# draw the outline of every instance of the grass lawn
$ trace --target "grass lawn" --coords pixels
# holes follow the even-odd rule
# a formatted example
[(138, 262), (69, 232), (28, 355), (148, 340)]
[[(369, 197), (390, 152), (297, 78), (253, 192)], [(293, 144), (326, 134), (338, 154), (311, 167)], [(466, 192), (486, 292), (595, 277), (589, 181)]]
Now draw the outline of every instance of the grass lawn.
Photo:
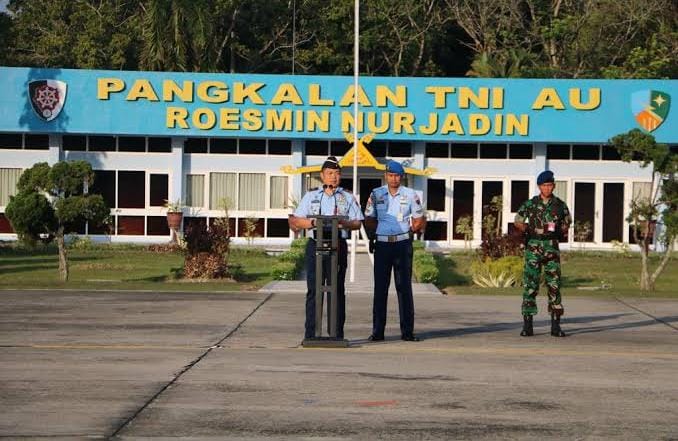
[(160, 253), (148, 251), (143, 246), (125, 245), (99, 245), (86, 249), (74, 249), (68, 251), (70, 270), (69, 282), (64, 283), (59, 280), (58, 271), (58, 258), (56, 248), (51, 246), (35, 250), (28, 250), (11, 246), (0, 246), (0, 289), (21, 288), (109, 289), (124, 290), (187, 291), (215, 291), (256, 290), (271, 280), (270, 269), (276, 258), (268, 255), (261, 249), (233, 249), (229, 263), (241, 265), (245, 273), (244, 280), (238, 282), (230, 281), (191, 282), (174, 279), (171, 275), (171, 269), (183, 267), (183, 257), (182, 253)]
[[(597, 296), (629, 296), (678, 297), (678, 254), (674, 255), (658, 280), (655, 292), (642, 294), (638, 288), (641, 264), (639, 255), (635, 254), (630, 257), (626, 257), (614, 252), (576, 252), (564, 252), (561, 257), (563, 281), (562, 291), (564, 296), (578, 295)], [(438, 287), (450, 294), (491, 294), (522, 295), (522, 287), (506, 288), (481, 288), (473, 285), (469, 271), (472, 260), (476, 258), (474, 254), (455, 252), (445, 256), (438, 256), (440, 275)], [(650, 272), (654, 270), (659, 260), (658, 256), (651, 256)], [(610, 288), (593, 290), (579, 288), (595, 287), (599, 288), (607, 284)], [(546, 294), (546, 290), (542, 289), (540, 295)]]

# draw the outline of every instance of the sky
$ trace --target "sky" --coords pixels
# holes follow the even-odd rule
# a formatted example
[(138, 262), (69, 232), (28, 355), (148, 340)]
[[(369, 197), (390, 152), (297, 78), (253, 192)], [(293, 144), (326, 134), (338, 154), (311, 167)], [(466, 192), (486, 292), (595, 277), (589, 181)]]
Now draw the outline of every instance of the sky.
[(0, 0), (0, 11), (4, 12), (8, 9), (6, 7), (7, 5), (9, 0)]

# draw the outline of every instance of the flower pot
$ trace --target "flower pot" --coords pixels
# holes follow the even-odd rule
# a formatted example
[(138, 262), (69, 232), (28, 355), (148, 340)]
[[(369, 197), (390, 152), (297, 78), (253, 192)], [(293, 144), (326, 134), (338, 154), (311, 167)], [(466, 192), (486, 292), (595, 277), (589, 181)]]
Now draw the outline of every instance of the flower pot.
[(168, 227), (172, 230), (177, 230), (180, 228), (183, 217), (183, 213), (181, 212), (168, 212), (167, 215), (167, 219)]

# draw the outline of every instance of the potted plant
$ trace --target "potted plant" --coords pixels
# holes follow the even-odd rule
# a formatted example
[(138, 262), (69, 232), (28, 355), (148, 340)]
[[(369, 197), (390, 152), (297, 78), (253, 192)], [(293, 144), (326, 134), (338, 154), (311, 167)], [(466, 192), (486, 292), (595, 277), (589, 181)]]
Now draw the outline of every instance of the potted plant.
[(167, 209), (167, 220), (168, 226), (171, 232), (171, 243), (177, 243), (178, 232), (181, 226), (182, 221), (183, 217), (183, 212), (182, 210), (184, 206), (180, 199), (173, 202), (166, 200), (165, 206)]

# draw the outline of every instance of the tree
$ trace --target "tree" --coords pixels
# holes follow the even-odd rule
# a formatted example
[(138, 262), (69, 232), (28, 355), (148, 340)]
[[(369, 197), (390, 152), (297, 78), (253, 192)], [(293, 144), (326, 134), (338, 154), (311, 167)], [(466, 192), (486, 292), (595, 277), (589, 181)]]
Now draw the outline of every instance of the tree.
[[(640, 290), (645, 291), (654, 290), (656, 280), (664, 270), (671, 256), (675, 242), (678, 237), (678, 159), (665, 144), (658, 144), (653, 136), (638, 129), (634, 129), (626, 133), (618, 135), (612, 138), (610, 142), (619, 152), (625, 162), (639, 161), (642, 167), (652, 166), (652, 190), (649, 196), (635, 198), (631, 203), (629, 221), (633, 225), (634, 238), (640, 246), (641, 260)], [(650, 244), (654, 235), (654, 226), (658, 223), (663, 224), (663, 231), (655, 239), (663, 245), (664, 250), (659, 263), (655, 270), (650, 274), (648, 257)]]
[(141, 69), (154, 70), (185, 71), (216, 71), (217, 64), (215, 47), (213, 5), (209, 0), (150, 0), (142, 4), (143, 13), (142, 24), (142, 50), (140, 60)]
[(16, 195), (11, 197), (6, 209), (6, 215), (21, 240), (31, 242), (41, 240), (48, 242), (56, 240), (59, 256), (59, 275), (64, 282), (68, 280), (68, 263), (65, 245), (65, 235), (76, 231), (77, 222), (88, 221), (96, 225), (107, 222), (110, 212), (101, 195), (84, 193), (84, 188), (90, 187), (94, 181), (94, 173), (89, 163), (85, 161), (75, 161), (71, 162), (61, 161), (50, 167), (47, 163), (38, 163), (23, 172), (19, 180)]
[(7, 6), (12, 18), (11, 34), (6, 41), (8, 65), (47, 67), (103, 69), (138, 69), (137, 54), (139, 33), (138, 12), (140, 0), (88, 0), (84, 1), (60, 0), (41, 1), (29, 0), (11, 0)]

